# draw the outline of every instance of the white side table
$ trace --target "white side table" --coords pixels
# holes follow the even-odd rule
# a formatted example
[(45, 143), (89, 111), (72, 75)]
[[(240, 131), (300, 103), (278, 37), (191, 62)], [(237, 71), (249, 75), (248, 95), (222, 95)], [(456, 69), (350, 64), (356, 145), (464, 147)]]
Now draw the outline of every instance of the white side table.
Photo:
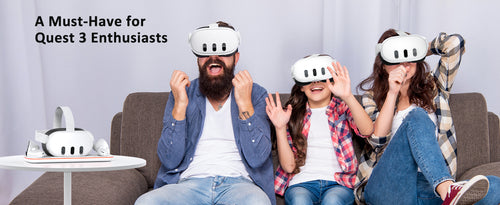
[(74, 172), (106, 171), (130, 169), (146, 166), (146, 160), (140, 158), (127, 156), (113, 155), (113, 159), (111, 161), (101, 162), (80, 162), (70, 163), (66, 162), (62, 163), (32, 163), (26, 162), (23, 155), (18, 155), (14, 156), (10, 156), (0, 157), (0, 168), (34, 171), (60, 172), (64, 172), (64, 205), (71, 205), (71, 173)]

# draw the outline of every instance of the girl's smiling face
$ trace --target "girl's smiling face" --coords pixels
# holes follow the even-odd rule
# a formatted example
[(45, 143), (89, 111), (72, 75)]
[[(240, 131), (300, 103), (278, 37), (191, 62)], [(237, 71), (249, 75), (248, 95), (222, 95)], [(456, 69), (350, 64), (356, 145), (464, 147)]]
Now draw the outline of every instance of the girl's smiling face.
[(314, 82), (307, 85), (301, 87), (301, 91), (304, 92), (308, 99), (308, 101), (310, 108), (319, 108), (324, 107), (328, 105), (331, 99), (331, 92), (328, 86), (327, 82)]

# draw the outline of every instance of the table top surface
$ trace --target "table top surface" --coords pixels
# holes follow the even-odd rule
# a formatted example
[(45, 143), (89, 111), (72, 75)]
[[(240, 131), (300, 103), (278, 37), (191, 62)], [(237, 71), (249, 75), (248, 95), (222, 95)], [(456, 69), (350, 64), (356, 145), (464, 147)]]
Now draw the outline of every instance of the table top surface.
[(103, 162), (71, 162), (49, 163), (31, 163), (26, 161), (24, 155), (17, 155), (11, 156), (0, 157), (0, 168), (11, 169), (25, 170), (38, 171), (61, 172), (77, 172), (100, 171), (110, 171), (115, 170), (130, 169), (142, 167), (146, 165), (146, 160), (141, 158), (128, 156), (114, 155), (112, 160)]

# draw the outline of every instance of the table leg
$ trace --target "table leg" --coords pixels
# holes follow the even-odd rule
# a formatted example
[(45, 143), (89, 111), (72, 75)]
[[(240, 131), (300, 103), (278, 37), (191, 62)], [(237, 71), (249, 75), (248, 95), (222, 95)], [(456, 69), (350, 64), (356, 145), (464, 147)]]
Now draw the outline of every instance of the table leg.
[(72, 193), (71, 188), (71, 172), (64, 172), (64, 205), (71, 205), (71, 197)]

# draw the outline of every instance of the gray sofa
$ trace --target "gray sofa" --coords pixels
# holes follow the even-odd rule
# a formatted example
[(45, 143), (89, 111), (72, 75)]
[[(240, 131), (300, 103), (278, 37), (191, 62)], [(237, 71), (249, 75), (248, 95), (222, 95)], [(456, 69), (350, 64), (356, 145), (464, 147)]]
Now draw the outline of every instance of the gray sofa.
[[(110, 142), (111, 154), (133, 156), (147, 159), (147, 165), (141, 168), (117, 171), (99, 172), (81, 172), (72, 174), (72, 198), (73, 204), (104, 204), (108, 205), (117, 204), (133, 204), (136, 198), (147, 191), (152, 189), (160, 163), (156, 153), (157, 144), (162, 128), (162, 119), (168, 95), (167, 91), (157, 93), (132, 93), (125, 100), (123, 110), (115, 115), (112, 121)], [(458, 148), (458, 170), (457, 175), (459, 180), (468, 178), (477, 174), (500, 176), (500, 142), (499, 119), (497, 115), (487, 111), (486, 101), (480, 93), (463, 93), (461, 94), (452, 94), (450, 98), (451, 109), (457, 134)], [(10, 204), (63, 204), (63, 174), (46, 172), (14, 199)], [(363, 147), (364, 140), (355, 140), (355, 148)], [(281, 93), (281, 98), (284, 103), (290, 95)], [(275, 168), (278, 162), (275, 149), (273, 155)], [(283, 199), (278, 196), (278, 204), (284, 204)]]

